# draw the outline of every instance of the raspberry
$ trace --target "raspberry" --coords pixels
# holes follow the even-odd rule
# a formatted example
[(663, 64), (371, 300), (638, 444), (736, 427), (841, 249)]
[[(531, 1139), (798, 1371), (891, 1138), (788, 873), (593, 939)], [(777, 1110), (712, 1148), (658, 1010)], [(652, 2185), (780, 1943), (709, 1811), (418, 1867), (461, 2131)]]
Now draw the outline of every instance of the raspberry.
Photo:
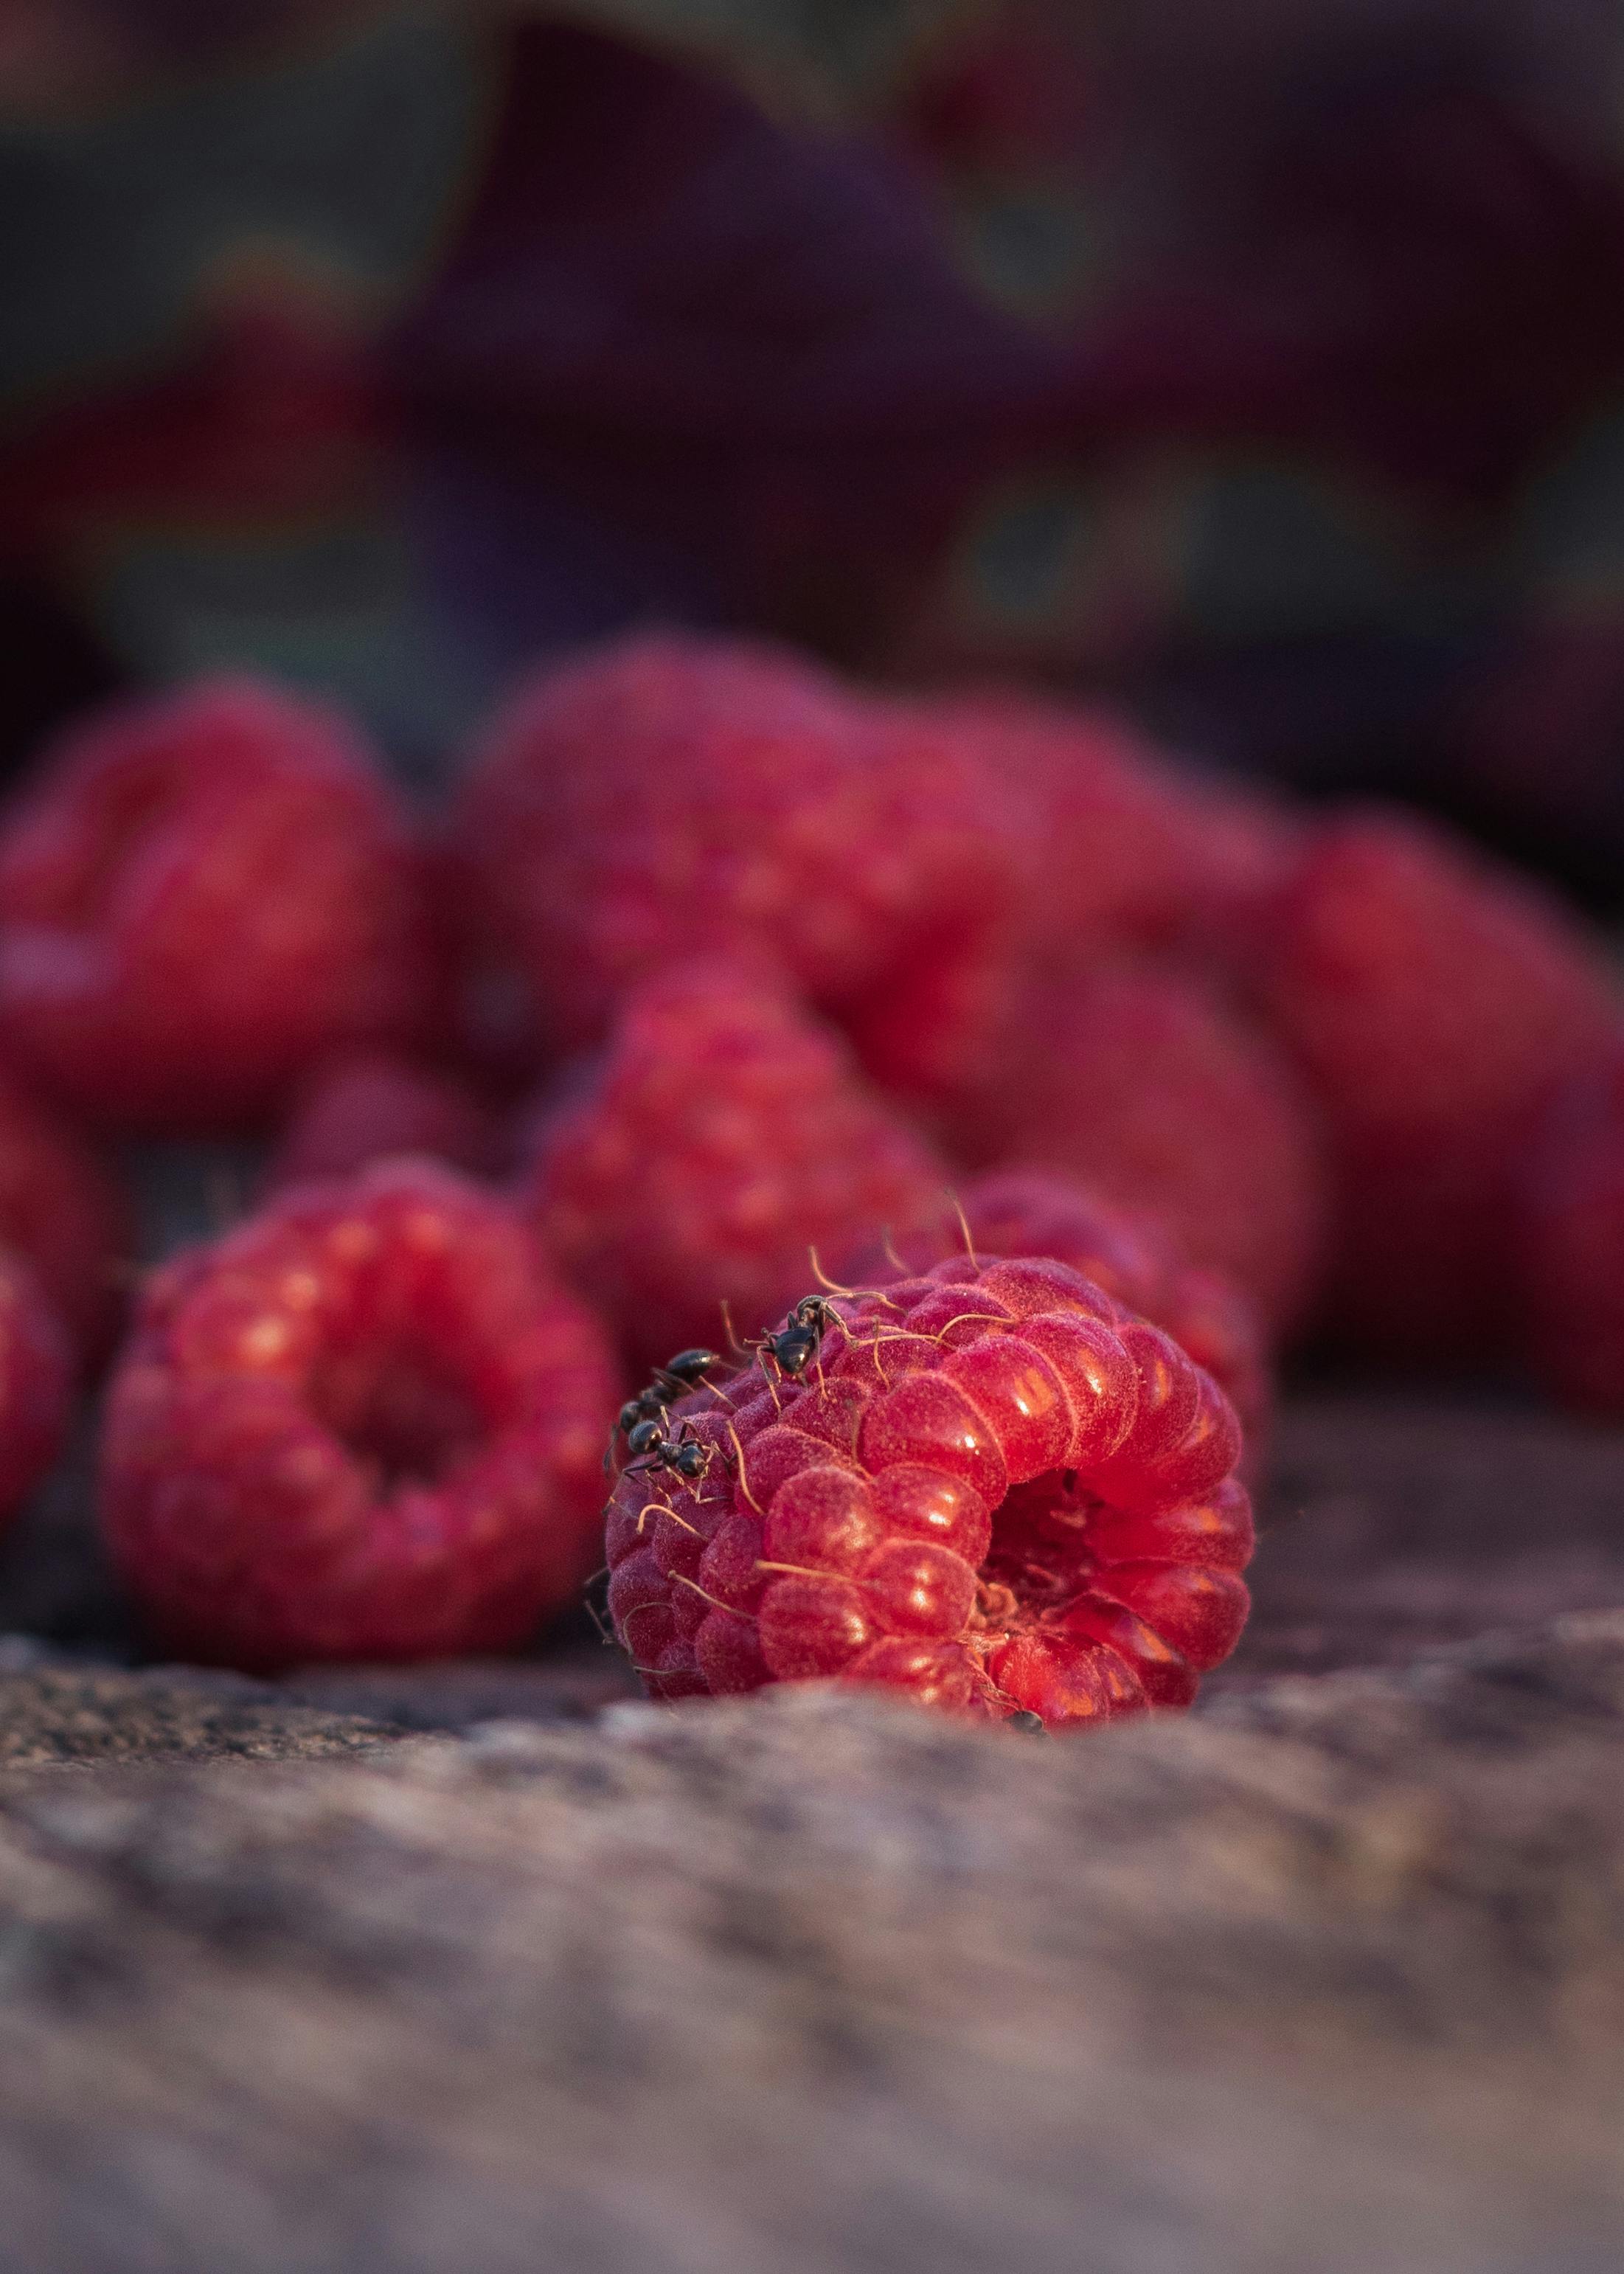
[(1300, 832), (1286, 809), (1260, 791), (1178, 765), (1124, 722), (1104, 712), (1047, 704), (1013, 689), (996, 688), (931, 707), (940, 730), (963, 738), (1026, 831), (1030, 894), (1026, 910), (1028, 939), (1040, 955), (1162, 945), (1190, 938), (1222, 948), (1229, 934), (1247, 926), (1280, 882)]
[(1603, 1060), (1565, 1088), (1553, 1102), (1522, 1172), (1518, 1227), (1529, 1326), (1529, 1356), (1535, 1372), (1564, 1404), (1603, 1414), (1624, 1414), (1624, 1039)]
[(1521, 878), (1411, 818), (1373, 811), (1351, 813), (1321, 830), (1282, 900), (1270, 938), (1263, 983), (1272, 1019), (1319, 1096), (1332, 1141), (1341, 1205), (1327, 1319), (1338, 1334), (1381, 1352), (1462, 1358), (1502, 1337), (1506, 1231), (1515, 1172), (1543, 1103), (1566, 1077), (1606, 1053), (1618, 1010), (1608, 973), (1584, 930)]
[(27, 1265), (16, 1255), (0, 1250), (0, 1525), (11, 1518), (56, 1458), (65, 1432), (70, 1406), (72, 1369), (70, 1341)]
[(840, 1040), (805, 1016), (773, 983), (726, 965), (689, 966), (633, 991), (607, 1052), (578, 1093), (542, 1123), (528, 1191), (534, 1222), (545, 1245), (615, 1325), (635, 1363), (650, 1364), (679, 1344), (710, 1342), (722, 1333), (724, 1301), (738, 1333), (753, 1332), (778, 1313), (808, 1273), (809, 1246), (834, 1252), (879, 1223), (916, 1215), (946, 1174), (926, 1144), (861, 1083)]
[[(1165, 1335), (1124, 1311), (1080, 1274), (1047, 1259), (974, 1264), (962, 1255), (888, 1289), (813, 1304), (820, 1346), (795, 1374), (764, 1348), (740, 1375), (676, 1404), (656, 1449), (618, 1476), (608, 1514), (609, 1607), (617, 1631), (653, 1695), (672, 1699), (816, 1676), (884, 1684), (927, 1704), (999, 1718), (1034, 1712), (1049, 1725), (1072, 1726), (1192, 1701), (1199, 1677), (1233, 1648), (1249, 1608), (1241, 1572), (1252, 1544), (1248, 1497), (1233, 1475), (1241, 1432), (1223, 1393)], [(701, 1474), (686, 1480), (659, 1453), (696, 1444)]]
[(1123, 960), (1073, 976), (1034, 980), (1005, 1028), (996, 1061), (944, 1117), (948, 1135), (972, 1166), (1000, 1163), (1049, 1168), (1074, 1177), (1116, 1206), (1154, 1219), (1192, 1263), (1218, 1272), (1249, 1293), (1274, 1329), (1295, 1321), (1312, 1291), (1320, 1265), (1325, 1205), (1323, 1171), (1312, 1110), (1267, 1035), (1253, 1029), (1195, 976), (1173, 967)]
[(90, 1363), (104, 1355), (115, 1333), (120, 1309), (124, 1261), (132, 1245), (132, 1230), (124, 1194), (94, 1153), (77, 1132), (4, 1077), (0, 1077), (0, 1241), (27, 1262), (49, 1303), (68, 1330), (82, 1360)]
[(272, 1189), (303, 1181), (349, 1175), (381, 1158), (409, 1154), (432, 1156), (473, 1175), (494, 1174), (500, 1163), (501, 1141), (495, 1122), (464, 1084), (438, 1069), (389, 1051), (373, 1050), (350, 1053), (323, 1065), (298, 1095), (276, 1149), (267, 1179)]
[(48, 751), (41, 772), (0, 827), (0, 1038), (41, 1084), (90, 1116), (124, 1126), (193, 1131), (245, 1126), (271, 1111), (312, 1060), (336, 1045), (404, 1034), (421, 1012), (426, 983), (411, 854), (383, 787), (345, 722), (327, 711), (246, 681), (216, 681), (108, 712)]
[(981, 972), (1014, 920), (1016, 845), (980, 767), (910, 707), (860, 700), (793, 657), (771, 648), (668, 636), (622, 642), (531, 684), (494, 723), (467, 779), (453, 829), (467, 880), (460, 896), (467, 918), (464, 1017), (484, 1032), (504, 1022), (530, 1029), (532, 1050), (596, 1043), (628, 984), (687, 955), (722, 953), (766, 963), (857, 1034), (866, 1059), (899, 1083), (934, 1078), (955, 1048), (959, 1020), (976, 1015)]
[(1274, 1390), (1267, 1337), (1255, 1303), (1222, 1275), (1183, 1265), (1172, 1244), (1154, 1223), (1116, 1208), (1070, 1179), (1042, 1171), (994, 1171), (967, 1183), (958, 1194), (960, 1209), (940, 1204), (919, 1221), (893, 1226), (882, 1246), (868, 1245), (837, 1260), (833, 1276), (846, 1284), (879, 1286), (966, 1252), (966, 1245), (978, 1257), (1041, 1256), (1061, 1261), (1165, 1331), (1224, 1389), (1242, 1423), (1249, 1457), (1254, 1462), (1270, 1426)]
[(581, 1305), (548, 1279), (511, 1209), (435, 1163), (387, 1163), (345, 1183), (297, 1188), (212, 1246), (194, 1251), (154, 1275), (111, 1387), (102, 1450), (102, 1518), (110, 1551), (163, 1646), (191, 1657), (254, 1668), (324, 1657), (409, 1657), (506, 1649), (523, 1642), (543, 1615), (568, 1602), (596, 1560), (601, 1450), (616, 1385), (602, 1333)]

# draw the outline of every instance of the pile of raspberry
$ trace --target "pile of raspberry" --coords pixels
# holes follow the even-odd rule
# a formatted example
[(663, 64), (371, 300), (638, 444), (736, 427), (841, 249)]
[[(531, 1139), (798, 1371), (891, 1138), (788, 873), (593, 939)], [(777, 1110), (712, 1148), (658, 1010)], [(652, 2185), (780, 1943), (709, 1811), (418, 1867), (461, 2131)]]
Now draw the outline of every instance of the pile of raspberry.
[[(244, 1666), (516, 1647), (574, 1606), (603, 1548), (605, 1446), (613, 1621), (654, 1694), (670, 1698), (815, 1676), (884, 1683), (944, 1708), (1062, 1727), (1184, 1703), (1241, 1630), (1251, 1519), (1282, 1361), (1522, 1381), (1601, 1415), (1624, 1415), (1624, 1028), (1605, 944), (1539, 888), (1434, 825), (1392, 809), (1305, 809), (1170, 756), (1116, 715), (1005, 687), (887, 693), (769, 644), (667, 633), (616, 641), (538, 672), (473, 737), (441, 811), (413, 813), (361, 728), (334, 707), (246, 677), (204, 681), (71, 722), (0, 811), (0, 1519), (27, 1502), (112, 1354), (98, 1418), (102, 1530), (154, 1646)], [(135, 1287), (131, 1201), (111, 1148), (219, 1138), (259, 1144), (263, 1166), (218, 1231)]]

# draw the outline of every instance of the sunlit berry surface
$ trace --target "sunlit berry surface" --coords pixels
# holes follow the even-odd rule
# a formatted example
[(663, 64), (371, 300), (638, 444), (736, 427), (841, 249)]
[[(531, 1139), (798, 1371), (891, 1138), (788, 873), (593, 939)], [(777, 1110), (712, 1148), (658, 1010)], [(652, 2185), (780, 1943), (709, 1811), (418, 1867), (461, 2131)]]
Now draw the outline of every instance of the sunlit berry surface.
[(165, 1647), (207, 1660), (257, 1666), (329, 1656), (402, 1657), (510, 1648), (527, 1638), (545, 1614), (573, 1603), (598, 1556), (603, 1430), (616, 1383), (604, 1335), (584, 1306), (553, 1281), (508, 1205), (438, 1164), (399, 1160), (344, 1182), (299, 1187), (220, 1241), (184, 1254), (150, 1283), (110, 1391), (102, 1449), (102, 1515), (108, 1544), (150, 1630)]
[(675, 1404), (653, 1449), (626, 1461), (609, 1503), (609, 1611), (651, 1695), (673, 1699), (820, 1676), (892, 1686), (925, 1703), (997, 1719), (1035, 1713), (1047, 1728), (1079, 1726), (1192, 1701), (1200, 1675), (1232, 1650), (1249, 1608), (1242, 1571), (1253, 1542), (1248, 1495), (1234, 1476), (1242, 1437), (1229, 1401), (1175, 1344), (1070, 1268), (1049, 1260), (980, 1262), (963, 1254), (920, 1277), (852, 1296), (811, 1297), (791, 1319), (811, 1317), (816, 1345), (781, 1331), (736, 1374)]

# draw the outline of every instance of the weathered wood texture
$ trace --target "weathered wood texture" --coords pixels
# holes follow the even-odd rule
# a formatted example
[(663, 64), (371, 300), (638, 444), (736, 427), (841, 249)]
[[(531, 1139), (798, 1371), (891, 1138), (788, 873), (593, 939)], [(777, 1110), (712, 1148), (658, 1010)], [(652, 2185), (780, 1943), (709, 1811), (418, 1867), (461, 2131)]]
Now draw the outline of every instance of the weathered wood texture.
[(432, 1670), (323, 1668), (269, 1684), (171, 1669), (95, 1667), (23, 1641), (0, 1645), (0, 2270), (57, 2274), (1613, 2274), (1624, 2259), (1624, 1609), (1558, 1613), (1624, 1598), (1624, 1457), (1619, 1438), (1542, 1419), (1335, 1400), (1289, 1419), (1252, 1640), (1196, 1715), (1067, 1742), (975, 1730), (877, 1701), (813, 1690), (674, 1713), (621, 1703), (613, 1656)]
[(339, 1763), (11, 1772), (0, 1781), (1, 2265), (26, 2270), (636, 2270), (1246, 2269), (1597, 2270), (1617, 2265), (1624, 2226), (1624, 1617), (1602, 1615), (1416, 1671), (1334, 1676), (1231, 1697), (1214, 1716), (1064, 1743), (979, 1733), (871, 1701), (808, 1692), (674, 1713), (625, 1706), (588, 1728), (495, 1723), (470, 1737), (399, 1739)]

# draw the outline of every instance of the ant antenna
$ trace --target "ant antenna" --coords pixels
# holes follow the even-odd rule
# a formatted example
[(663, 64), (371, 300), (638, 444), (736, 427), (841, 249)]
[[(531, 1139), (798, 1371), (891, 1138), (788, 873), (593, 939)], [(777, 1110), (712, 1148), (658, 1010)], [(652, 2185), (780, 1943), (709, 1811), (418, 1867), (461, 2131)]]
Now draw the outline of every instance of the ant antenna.
[(822, 1269), (816, 1246), (808, 1245), (808, 1255), (811, 1270), (822, 1286), (834, 1295), (847, 1298), (855, 1298), (859, 1291), (849, 1287), (837, 1284), (828, 1277)]
[(967, 1256), (973, 1266), (979, 1271), (980, 1266), (966, 1216), (958, 1193), (951, 1188), (944, 1188), (945, 1193), (956, 1216)]

